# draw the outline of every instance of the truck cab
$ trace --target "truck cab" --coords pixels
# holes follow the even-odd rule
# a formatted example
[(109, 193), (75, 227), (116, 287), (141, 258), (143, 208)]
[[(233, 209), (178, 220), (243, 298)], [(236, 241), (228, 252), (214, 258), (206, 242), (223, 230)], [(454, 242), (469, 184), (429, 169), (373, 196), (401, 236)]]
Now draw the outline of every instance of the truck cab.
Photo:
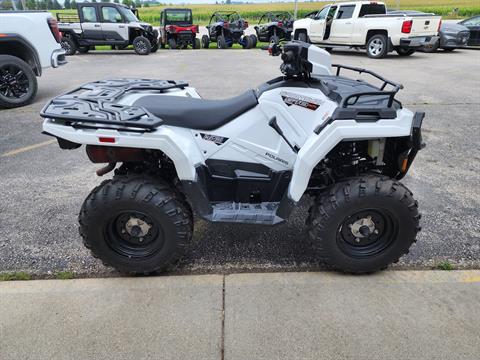
[(395, 50), (401, 55), (411, 55), (416, 49), (438, 40), (438, 30), (441, 23), (441, 18), (432, 14), (387, 14), (387, 9), (385, 3), (369, 1), (357, 1), (331, 4), (324, 7), (316, 13), (311, 14), (306, 18), (294, 22), (294, 38), (299, 40), (306, 41), (330, 48), (339, 46), (360, 47), (366, 48), (368, 56), (374, 58), (384, 57), (389, 52)]

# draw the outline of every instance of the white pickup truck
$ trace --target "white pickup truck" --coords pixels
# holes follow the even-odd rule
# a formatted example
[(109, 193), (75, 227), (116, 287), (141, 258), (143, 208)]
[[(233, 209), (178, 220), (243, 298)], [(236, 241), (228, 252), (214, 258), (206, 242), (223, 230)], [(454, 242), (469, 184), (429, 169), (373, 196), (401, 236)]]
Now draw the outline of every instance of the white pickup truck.
[(36, 76), (41, 76), (43, 68), (57, 67), (66, 63), (64, 52), (60, 45), (61, 35), (58, 29), (57, 22), (50, 13), (43, 11), (0, 11), (0, 107), (7, 108), (12, 108), (26, 105), (33, 101), (37, 91), (37, 83)]
[(340, 46), (366, 48), (367, 55), (372, 58), (382, 58), (395, 49), (400, 56), (408, 56), (414, 53), (416, 49), (436, 43), (438, 39), (438, 33), (441, 23), (441, 17), (430, 14), (403, 15), (387, 14), (386, 4), (380, 2), (365, 1), (337, 3), (326, 6), (317, 12), (310, 13), (307, 18), (294, 21), (293, 32), (294, 39), (317, 44), (328, 49)]

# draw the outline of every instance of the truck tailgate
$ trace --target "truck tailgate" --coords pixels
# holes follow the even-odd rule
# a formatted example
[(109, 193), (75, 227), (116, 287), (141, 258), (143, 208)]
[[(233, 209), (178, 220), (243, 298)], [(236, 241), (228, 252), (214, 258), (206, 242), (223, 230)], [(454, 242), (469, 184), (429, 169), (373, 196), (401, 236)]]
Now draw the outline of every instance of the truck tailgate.
[(433, 16), (421, 16), (417, 17), (415, 16), (411, 18), (413, 22), (410, 36), (432, 36), (437, 35), (439, 27), (441, 21), (441, 17)]

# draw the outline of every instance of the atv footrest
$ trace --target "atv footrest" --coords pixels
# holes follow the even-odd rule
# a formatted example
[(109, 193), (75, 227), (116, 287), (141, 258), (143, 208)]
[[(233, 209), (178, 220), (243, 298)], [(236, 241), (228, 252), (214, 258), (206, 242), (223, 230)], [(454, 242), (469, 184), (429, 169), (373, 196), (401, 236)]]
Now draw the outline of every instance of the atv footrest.
[(276, 215), (276, 213), (279, 203), (277, 202), (245, 203), (223, 202), (221, 203), (217, 203), (212, 205), (213, 211), (211, 217), (212, 222), (217, 222), (242, 223), (272, 225), (283, 221), (284, 220)]

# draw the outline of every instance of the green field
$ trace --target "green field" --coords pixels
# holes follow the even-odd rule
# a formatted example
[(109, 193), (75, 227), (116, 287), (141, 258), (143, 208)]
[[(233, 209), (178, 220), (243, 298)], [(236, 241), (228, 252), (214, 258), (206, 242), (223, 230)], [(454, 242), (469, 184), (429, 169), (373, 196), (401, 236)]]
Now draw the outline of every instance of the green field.
[[(222, 5), (207, 4), (195, 5), (172, 5), (167, 7), (187, 7), (193, 9), (194, 22), (200, 25), (204, 25), (208, 23), (210, 16), (213, 12), (223, 10), (236, 10), (247, 20), (253, 24), (258, 21), (259, 17), (266, 11), (289, 11), (293, 13), (294, 3), (264, 3), (262, 4)], [(475, 15), (480, 14), (480, 0), (400, 0), (400, 9), (416, 10), (426, 12), (433, 12), (445, 18), (463, 18)], [(159, 23), (160, 11), (166, 6), (157, 6), (159, 7), (140, 8), (139, 13), (142, 20), (156, 25)], [(306, 14), (312, 11), (317, 10), (329, 3), (327, 2), (300, 2), (298, 5), (298, 17), (302, 17)], [(396, 8), (397, 0), (387, 0), (386, 2), (389, 8)], [(63, 10), (60, 12), (72, 12), (72, 10)], [(453, 10), (458, 8), (457, 13)]]
[[(254, 24), (265, 11), (289, 11), (293, 13), (294, 3), (265, 3), (263, 4), (222, 5), (205, 4), (203, 5), (191, 5), (181, 6), (175, 5), (171, 7), (188, 7), (192, 9), (195, 23), (202, 25), (208, 23), (211, 14), (216, 11), (223, 10), (236, 10), (248, 21)], [(441, 15), (445, 18), (460, 18), (469, 17), (480, 13), (480, 0), (400, 0), (400, 9), (419, 10), (417, 11), (432, 12)], [(139, 8), (140, 16), (143, 20), (154, 24), (159, 23), (160, 10), (164, 7)], [(298, 3), (298, 17), (302, 17), (309, 12), (319, 9), (327, 4), (327, 2), (308, 2), (304, 3)], [(395, 0), (385, 1), (390, 8), (395, 8), (397, 1)], [(458, 12), (454, 12), (454, 8), (458, 8)]]

